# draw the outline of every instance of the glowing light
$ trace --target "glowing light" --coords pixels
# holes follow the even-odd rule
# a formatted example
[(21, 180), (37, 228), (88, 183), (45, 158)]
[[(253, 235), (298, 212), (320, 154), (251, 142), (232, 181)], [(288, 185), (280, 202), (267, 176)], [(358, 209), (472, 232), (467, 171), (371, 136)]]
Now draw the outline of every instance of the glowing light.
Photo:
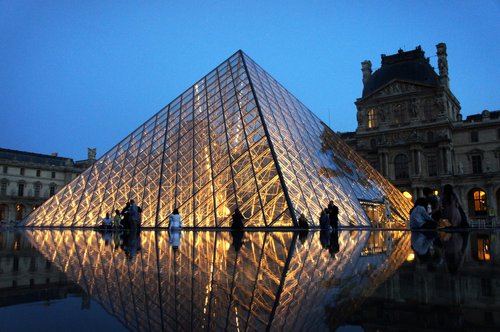
[(406, 191), (404, 192), (403, 193), (404, 197), (408, 199), (410, 201), (412, 201), (413, 196), (408, 192)]
[(414, 252), (410, 252), (407, 257), (406, 260), (406, 261), (410, 262), (414, 260), (415, 259), (415, 255)]

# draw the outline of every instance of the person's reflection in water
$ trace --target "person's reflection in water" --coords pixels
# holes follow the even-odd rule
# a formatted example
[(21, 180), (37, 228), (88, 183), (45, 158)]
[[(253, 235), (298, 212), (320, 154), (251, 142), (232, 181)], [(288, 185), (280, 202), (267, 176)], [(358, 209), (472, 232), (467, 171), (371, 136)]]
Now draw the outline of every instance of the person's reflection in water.
[(452, 233), (442, 232), (445, 234), (441, 238), (442, 246), (444, 251), (444, 255), (447, 267), (450, 274), (456, 275), (461, 267), (463, 263), (464, 259), (464, 255), (468, 242), (468, 232), (450, 232)]
[(436, 248), (439, 248), (439, 242), (438, 233), (435, 231), (411, 231), (411, 246), (419, 263), (427, 265), (427, 270), (431, 272), (435, 271), (436, 267), (440, 260), (439, 250)]
[(169, 242), (174, 252), (177, 251), (181, 244), (181, 240), (182, 236), (181, 230), (178, 228), (172, 228), (169, 232)]
[(307, 239), (309, 234), (309, 230), (307, 229), (303, 229), (299, 231), (298, 234), (299, 239), (302, 245), (304, 245)]
[(328, 229), (321, 229), (320, 232), (320, 242), (323, 249), (326, 249), (330, 247), (330, 238), (332, 230), (327, 228)]
[(124, 249), (125, 255), (129, 260), (133, 260), (137, 253), (137, 251), (141, 249), (140, 244), (140, 232), (133, 232), (127, 231), (123, 233), (122, 246), (123, 251)]
[(331, 230), (330, 239), (330, 244), (329, 249), (328, 249), (331, 256), (333, 259), (335, 257), (336, 253), (338, 253), (340, 249), (339, 241), (339, 237), (338, 228)]
[(240, 250), (243, 244), (244, 233), (246, 233), (242, 230), (238, 230), (234, 229), (230, 231), (232, 238), (232, 246), (235, 252), (238, 253)]

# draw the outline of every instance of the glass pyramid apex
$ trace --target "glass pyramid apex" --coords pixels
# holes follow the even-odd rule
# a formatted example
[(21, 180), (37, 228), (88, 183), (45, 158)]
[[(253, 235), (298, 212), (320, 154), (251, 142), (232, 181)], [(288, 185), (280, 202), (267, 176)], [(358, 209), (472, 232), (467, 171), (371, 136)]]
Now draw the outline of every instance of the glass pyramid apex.
[(128, 200), (133, 199), (142, 207), (142, 227), (166, 227), (170, 213), (176, 208), (180, 210), (184, 226), (196, 228), (229, 227), (232, 213), (237, 207), (245, 217), (245, 227), (265, 228), (297, 226), (298, 216), (303, 213), (311, 225), (318, 225), (321, 211), (331, 199), (339, 208), (340, 224), (344, 226), (371, 226), (373, 222), (391, 221), (395, 225), (404, 226), (411, 205), (401, 193), (350, 148), (313, 113), (243, 52), (238, 51), (162, 109), (104, 155), (92, 166), (29, 215), (21, 224), (26, 226), (87, 227), (95, 226), (105, 214), (122, 209)]

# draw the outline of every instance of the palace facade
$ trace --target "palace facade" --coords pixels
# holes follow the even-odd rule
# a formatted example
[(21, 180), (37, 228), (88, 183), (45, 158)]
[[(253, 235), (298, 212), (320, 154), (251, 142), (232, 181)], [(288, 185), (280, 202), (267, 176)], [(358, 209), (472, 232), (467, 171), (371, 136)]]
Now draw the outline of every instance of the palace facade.
[(381, 55), (381, 67), (372, 73), (372, 63), (368, 60), (362, 62), (363, 90), (361, 98), (356, 100), (358, 126), (355, 132), (340, 134), (350, 145), (409, 198), (415, 199), (423, 195), (422, 191), (426, 186), (438, 191), (446, 184), (451, 184), (460, 198), (464, 208), (472, 220), (493, 221), (500, 206), (500, 111), (485, 111), (462, 118), (460, 102), (450, 89), (446, 44), (440, 42), (437, 46), (438, 73), (434, 70), (420, 46), (414, 50), (406, 52), (399, 50), (395, 55)]
[(59, 156), (55, 153), (48, 155), (6, 149), (0, 148), (0, 224), (12, 224), (22, 219), (33, 210), (50, 197), (54, 195), (63, 187), (90, 166), (95, 160), (96, 149), (88, 149), (88, 159), (74, 162), (73, 159)]

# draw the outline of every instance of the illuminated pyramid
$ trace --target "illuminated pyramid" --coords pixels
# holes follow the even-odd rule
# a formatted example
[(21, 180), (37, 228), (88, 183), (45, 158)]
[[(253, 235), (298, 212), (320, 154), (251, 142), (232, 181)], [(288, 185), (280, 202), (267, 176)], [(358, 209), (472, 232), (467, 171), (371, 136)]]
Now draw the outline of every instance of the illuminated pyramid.
[(184, 227), (229, 227), (232, 212), (238, 207), (245, 217), (245, 227), (296, 227), (299, 214), (303, 212), (311, 224), (318, 225), (320, 212), (332, 199), (339, 208), (340, 223), (345, 226), (369, 226), (374, 222), (386, 222), (389, 210), (391, 226), (402, 225), (408, 217), (409, 203), (393, 186), (352, 150), (315, 115), (244, 53), (238, 51), (169, 104), (104, 155), (92, 166), (27, 217), (21, 224), (28, 226), (93, 227), (106, 213), (123, 208), (128, 200), (134, 199), (143, 210), (142, 217), (144, 227), (167, 227), (169, 213), (177, 207), (182, 215)]

